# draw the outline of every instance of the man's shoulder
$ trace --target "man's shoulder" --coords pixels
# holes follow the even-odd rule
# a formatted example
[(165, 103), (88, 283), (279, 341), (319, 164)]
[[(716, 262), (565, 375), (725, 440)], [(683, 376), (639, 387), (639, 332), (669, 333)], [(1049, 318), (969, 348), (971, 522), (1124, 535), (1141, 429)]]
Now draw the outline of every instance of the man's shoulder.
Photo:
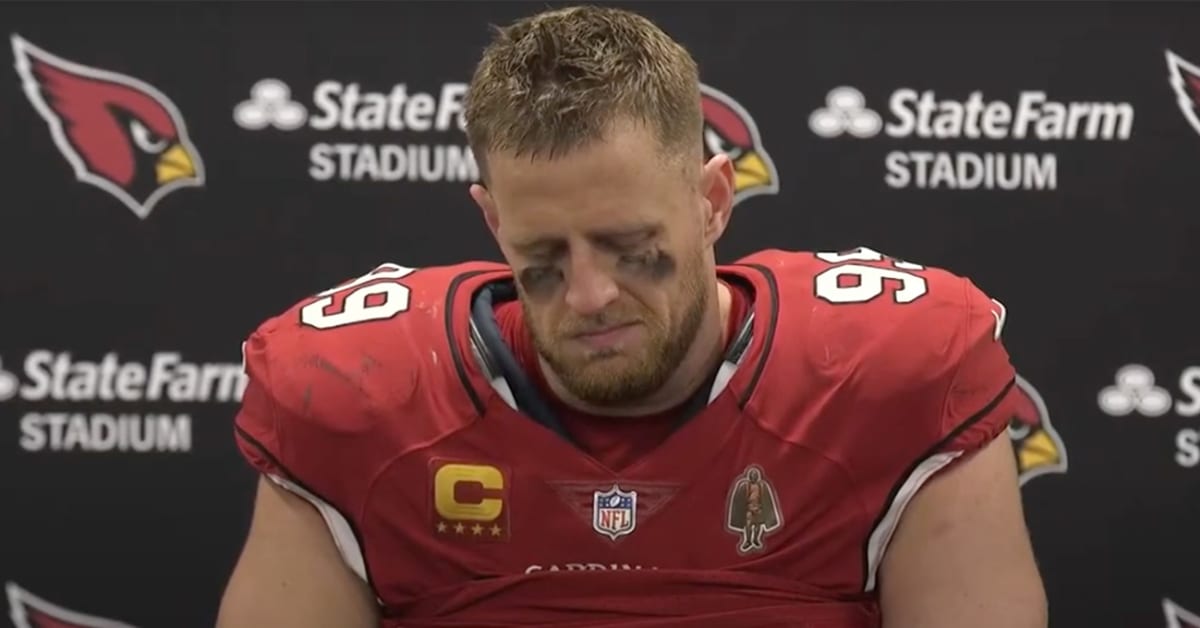
[[(787, 383), (782, 386), (768, 386), (771, 395), (800, 393), (818, 398), (848, 395), (865, 411), (873, 402), (882, 410), (927, 394), (939, 402), (957, 371), (979, 343), (998, 343), (1006, 315), (1004, 306), (985, 294), (968, 279), (941, 268), (902, 260), (864, 247), (842, 252), (803, 252), (763, 251), (742, 261), (768, 270), (777, 289), (777, 318), (765, 378)], [(801, 375), (804, 385), (795, 385)]]
[(417, 269), (385, 263), (361, 276), (308, 297), (262, 323), (245, 342), (243, 356), (250, 379), (270, 397), (275, 413), (286, 420), (316, 423), (327, 431), (358, 432), (372, 428), (382, 415), (408, 406), (420, 390), (426, 396), (450, 388), (456, 328), (447, 313), (460, 310), (451, 301), (466, 297), (456, 292), (459, 284), (477, 274), (504, 272), (504, 266), (482, 261)]
[(480, 274), (504, 272), (508, 267), (490, 262), (466, 262), (456, 264), (415, 268), (393, 263), (382, 263), (360, 276), (352, 278), (295, 302), (281, 313), (265, 320), (256, 331), (272, 333), (309, 333), (315, 338), (323, 337), (315, 332), (333, 332), (322, 336), (340, 338), (344, 333), (377, 332), (383, 327), (368, 323), (395, 320), (404, 324), (422, 323), (438, 310), (446, 300), (454, 295), (456, 286), (464, 280)]
[(1012, 419), (1014, 371), (1000, 338), (1008, 315), (1003, 305), (980, 290), (972, 281), (947, 270), (861, 248), (844, 252), (767, 254), (754, 263), (770, 270), (778, 287), (778, 321), (761, 383), (748, 407), (754, 417), (776, 435), (837, 465), (849, 480), (855, 507), (864, 508), (869, 519), (857, 518), (858, 527), (848, 526), (858, 547), (865, 547), (863, 586), (871, 591), (890, 535), (910, 499), (930, 477), (1001, 436)]
[(899, 259), (863, 246), (842, 252), (764, 251), (743, 259), (741, 263), (766, 269), (777, 289), (778, 324), (802, 335), (787, 334), (775, 342), (791, 346), (819, 347), (818, 355), (830, 360), (836, 356), (871, 354), (889, 358), (889, 362), (909, 362), (925, 353), (944, 354), (954, 334), (961, 332), (972, 309), (995, 309), (997, 326), (1002, 325), (1003, 306), (983, 293), (970, 280), (943, 268)]

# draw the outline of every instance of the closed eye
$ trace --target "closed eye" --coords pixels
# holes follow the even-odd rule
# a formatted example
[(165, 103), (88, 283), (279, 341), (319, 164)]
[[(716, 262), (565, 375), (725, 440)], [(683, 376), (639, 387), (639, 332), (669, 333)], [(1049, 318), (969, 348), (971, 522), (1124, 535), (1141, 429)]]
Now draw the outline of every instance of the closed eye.
[(648, 227), (631, 232), (598, 236), (595, 239), (596, 244), (614, 253), (625, 254), (637, 252), (644, 247), (659, 234), (659, 227)]

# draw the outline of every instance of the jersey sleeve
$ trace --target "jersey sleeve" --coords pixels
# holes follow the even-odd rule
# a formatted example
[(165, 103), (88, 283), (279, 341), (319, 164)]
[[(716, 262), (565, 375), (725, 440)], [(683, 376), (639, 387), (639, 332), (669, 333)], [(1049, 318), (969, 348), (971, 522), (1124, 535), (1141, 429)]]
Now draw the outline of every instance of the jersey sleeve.
[(345, 564), (365, 582), (369, 582), (361, 531), (363, 513), (378, 460), (363, 443), (370, 441), (371, 433), (341, 419), (342, 415), (330, 412), (330, 408), (345, 407), (348, 415), (358, 415), (350, 394), (331, 385), (327, 373), (340, 371), (336, 356), (329, 361), (310, 353), (289, 327), (276, 318), (256, 330), (243, 345), (244, 362), (248, 379), (241, 407), (235, 418), (235, 440), (239, 451), (251, 467), (280, 487), (309, 503), (321, 515)]
[(779, 325), (765, 374), (745, 408), (792, 443), (816, 453), (838, 471), (843, 483), (836, 505), (841, 526), (829, 535), (829, 543), (847, 555), (862, 552), (847, 573), (860, 575), (864, 593), (873, 591), (882, 557), (906, 507), (929, 481), (999, 438), (1004, 438), (1021, 394), (1001, 335), (1007, 316), (1006, 309), (968, 279), (939, 268), (899, 260), (862, 246), (849, 252), (808, 254), (765, 252), (750, 260), (779, 276)]
[[(926, 359), (908, 359), (907, 381), (898, 381), (893, 389), (893, 413), (868, 442), (869, 454), (856, 456), (853, 468), (867, 512), (873, 520), (866, 543), (865, 589), (873, 590), (885, 550), (906, 507), (927, 482), (1005, 434), (1018, 398), (1014, 371), (1000, 336), (1006, 316), (1006, 309), (965, 279), (955, 277), (960, 295), (935, 307), (952, 316), (942, 316), (931, 310), (931, 325), (944, 325), (950, 334), (933, 336), (945, 343), (943, 347), (927, 347), (925, 353), (912, 348), (913, 353)], [(901, 361), (905, 358), (893, 353), (892, 359)]]
[(287, 465), (280, 460), (283, 450), (277, 416), (277, 408), (272, 396), (271, 371), (268, 358), (266, 333), (261, 329), (254, 332), (242, 345), (244, 368), (248, 379), (240, 408), (235, 418), (235, 441), (239, 451), (248, 463), (256, 470), (265, 475), (293, 479)]
[(235, 436), (240, 453), (253, 468), (307, 499), (316, 497), (346, 513), (360, 513), (375, 474), (388, 462), (392, 453), (383, 446), (386, 414), (381, 408), (388, 403), (401, 410), (415, 378), (401, 360), (387, 360), (400, 366), (391, 369), (362, 356), (362, 345), (357, 338), (304, 328), (291, 321), (290, 312), (263, 325), (246, 340), (243, 350), (248, 380), (242, 403), (235, 419)]
[(378, 492), (395, 471), (397, 461), (474, 418), (475, 404), (462, 387), (448, 321), (453, 286), (461, 279), (502, 269), (496, 264), (473, 263), (416, 270), (396, 264), (382, 264), (367, 274), (303, 300), (259, 326), (242, 345), (247, 383), (233, 429), (237, 448), (249, 465), (278, 485), (311, 503), (321, 513), (348, 565), (362, 576), (365, 570), (360, 531), (380, 525), (382, 508), (410, 507), (414, 502), (406, 496)]
[(940, 453), (968, 453), (981, 448), (1003, 433), (1013, 415), (1013, 405), (1016, 401), (1015, 372), (1002, 342), (1002, 333), (1007, 314), (1006, 308), (999, 302), (989, 298), (969, 281), (964, 279), (966, 300), (961, 330), (954, 342), (961, 344), (960, 356), (951, 374), (939, 422), (932, 436), (937, 439)]

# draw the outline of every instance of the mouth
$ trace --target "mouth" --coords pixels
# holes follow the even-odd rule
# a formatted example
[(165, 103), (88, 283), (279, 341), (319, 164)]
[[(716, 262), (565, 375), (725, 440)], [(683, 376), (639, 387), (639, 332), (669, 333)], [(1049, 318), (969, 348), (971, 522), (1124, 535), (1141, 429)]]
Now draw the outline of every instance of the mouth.
[(599, 329), (576, 333), (570, 337), (574, 340), (580, 342), (592, 349), (602, 349), (611, 348), (625, 340), (639, 323), (631, 322), (606, 327)]

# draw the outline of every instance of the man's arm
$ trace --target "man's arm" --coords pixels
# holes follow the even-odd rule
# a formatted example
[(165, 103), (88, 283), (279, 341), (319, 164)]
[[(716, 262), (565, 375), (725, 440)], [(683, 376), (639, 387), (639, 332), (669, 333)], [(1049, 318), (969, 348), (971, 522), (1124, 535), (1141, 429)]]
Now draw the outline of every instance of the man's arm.
[(267, 626), (287, 626), (291, 628), (320, 628), (331, 626), (350, 628), (376, 628), (379, 624), (376, 602), (369, 588), (343, 561), (320, 514), (309, 504), (262, 477), (259, 483), (253, 518), (244, 548), (224, 593), (217, 621), (217, 628), (261, 628)]
[(887, 549), (880, 570), (881, 609), (884, 628), (1046, 628), (1048, 620), (1045, 594), (1026, 529), (1011, 444), (1007, 434), (1002, 434), (983, 449), (930, 480), (910, 502)]

